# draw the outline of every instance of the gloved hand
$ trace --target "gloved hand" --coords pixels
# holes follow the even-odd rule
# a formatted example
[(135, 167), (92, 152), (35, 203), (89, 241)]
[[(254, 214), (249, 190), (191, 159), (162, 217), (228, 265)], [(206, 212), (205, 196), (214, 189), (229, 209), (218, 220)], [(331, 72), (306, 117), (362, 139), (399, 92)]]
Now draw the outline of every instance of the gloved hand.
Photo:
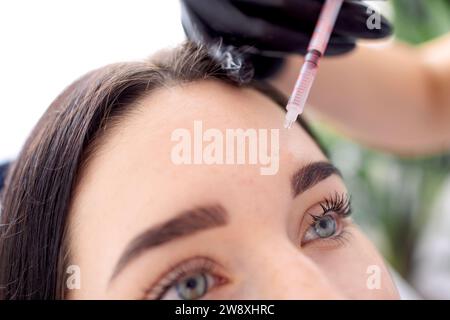
[[(182, 0), (182, 24), (188, 39), (215, 47), (219, 42), (223, 50), (227, 50), (231, 47), (240, 48), (247, 53), (253, 65), (258, 78), (263, 78), (272, 75), (282, 64), (284, 56), (292, 53), (305, 54), (313, 31), (322, 7), (324, 0)], [(381, 28), (370, 30), (367, 26), (367, 22), (374, 12), (361, 2), (357, 1), (345, 1), (340, 12), (325, 55), (337, 55), (352, 51), (358, 38), (373, 39), (382, 38), (391, 34), (391, 26), (385, 18), (381, 16)]]

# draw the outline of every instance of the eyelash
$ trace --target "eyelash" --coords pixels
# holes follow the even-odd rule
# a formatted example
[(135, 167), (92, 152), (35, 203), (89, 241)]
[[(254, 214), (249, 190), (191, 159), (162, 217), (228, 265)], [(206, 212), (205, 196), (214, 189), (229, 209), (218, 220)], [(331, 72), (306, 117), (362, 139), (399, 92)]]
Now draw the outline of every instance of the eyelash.
[[(336, 192), (336, 193), (326, 198), (319, 204), (323, 210), (322, 216), (327, 214), (329, 212), (334, 212), (342, 218), (348, 217), (351, 213), (351, 197), (344, 193), (340, 194)], [(317, 216), (312, 215), (316, 218)]]
[[(211, 259), (204, 257), (194, 257), (181, 262), (173, 266), (157, 282), (144, 291), (144, 297), (147, 299), (153, 299), (158, 300), (162, 298), (173, 285), (187, 276), (199, 273), (206, 273), (214, 276), (219, 286), (226, 282), (226, 278), (218, 276), (219, 273), (217, 264)], [(316, 221), (328, 214), (334, 213), (341, 219), (348, 217), (351, 213), (351, 204), (350, 197), (346, 194), (336, 193), (326, 198), (319, 204), (323, 211), (321, 214), (317, 215), (310, 214), (313, 220), (308, 227), (312, 227)], [(329, 238), (321, 239), (321, 241), (334, 241), (340, 244), (344, 244), (347, 239), (346, 237), (347, 232), (343, 229), (339, 234)]]
[(213, 275), (220, 286), (225, 283), (225, 278), (218, 276), (218, 266), (214, 261), (206, 257), (193, 257), (195, 258), (190, 258), (175, 265), (169, 269), (162, 278), (155, 284), (146, 289), (144, 295), (146, 299), (160, 300), (173, 285), (182, 279), (190, 275), (198, 273), (207, 273)]

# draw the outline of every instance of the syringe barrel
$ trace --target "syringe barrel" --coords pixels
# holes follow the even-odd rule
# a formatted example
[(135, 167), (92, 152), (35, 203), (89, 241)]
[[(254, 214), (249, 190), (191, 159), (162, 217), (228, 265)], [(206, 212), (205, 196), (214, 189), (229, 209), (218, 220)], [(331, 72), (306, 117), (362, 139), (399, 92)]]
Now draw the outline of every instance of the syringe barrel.
[(286, 120), (285, 127), (289, 128), (296, 119), (298, 115), (303, 112), (309, 93), (312, 87), (317, 70), (319, 61), (321, 57), (325, 52), (329, 40), (335, 23), (344, 0), (326, 0), (323, 6), (314, 32), (308, 48), (308, 52), (293, 91), (286, 107), (288, 111), (286, 115)]
[(300, 74), (295, 85), (293, 92), (288, 102), (287, 109), (293, 108), (297, 109), (298, 113), (302, 113), (307, 99), (313, 83), (317, 71), (318, 65), (321, 55), (318, 51), (312, 49), (305, 57), (305, 61), (301, 69)]

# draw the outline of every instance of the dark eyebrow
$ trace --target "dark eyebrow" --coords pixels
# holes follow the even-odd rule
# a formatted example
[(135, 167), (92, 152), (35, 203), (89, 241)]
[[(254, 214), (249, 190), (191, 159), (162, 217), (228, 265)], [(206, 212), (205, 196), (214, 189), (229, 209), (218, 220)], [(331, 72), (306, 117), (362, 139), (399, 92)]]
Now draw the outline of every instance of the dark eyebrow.
[(172, 219), (166, 222), (148, 229), (140, 234), (130, 242), (119, 259), (110, 280), (111, 281), (123, 270), (126, 265), (150, 248), (161, 245), (178, 238), (187, 236), (208, 229), (226, 225), (228, 221), (228, 215), (225, 209), (220, 205), (215, 205), (211, 206), (199, 207), (182, 212)]
[(292, 177), (291, 182), (294, 197), (307, 190), (323, 180), (333, 175), (337, 175), (342, 177), (341, 173), (335, 166), (328, 162), (323, 161), (319, 162), (314, 162), (307, 165), (303, 167), (296, 171)]

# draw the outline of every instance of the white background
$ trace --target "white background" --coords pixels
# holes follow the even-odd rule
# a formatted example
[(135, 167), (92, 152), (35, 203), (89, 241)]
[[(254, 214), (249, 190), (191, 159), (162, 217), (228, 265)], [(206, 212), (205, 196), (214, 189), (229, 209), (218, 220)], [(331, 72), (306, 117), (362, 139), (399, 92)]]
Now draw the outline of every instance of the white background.
[(89, 1), (85, 0), (69, 1), (43, 0), (0, 1), (0, 161), (14, 158), (36, 122), (56, 96), (67, 86), (84, 73), (106, 64), (120, 61), (140, 59), (163, 47), (175, 45), (185, 39), (180, 22), (179, 2), (175, 0), (132, 0), (128, 1), (102, 0)]

